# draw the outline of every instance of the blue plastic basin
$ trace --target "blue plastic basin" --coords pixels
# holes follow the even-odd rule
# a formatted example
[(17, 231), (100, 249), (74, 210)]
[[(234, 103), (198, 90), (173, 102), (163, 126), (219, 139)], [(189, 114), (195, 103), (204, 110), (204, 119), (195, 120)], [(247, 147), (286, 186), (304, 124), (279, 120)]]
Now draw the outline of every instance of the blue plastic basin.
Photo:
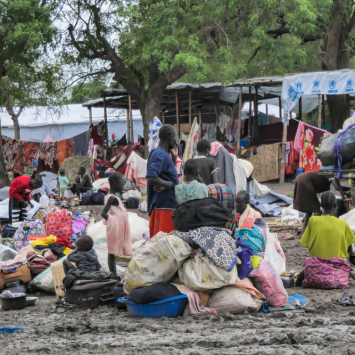
[(130, 315), (137, 317), (161, 318), (164, 317), (176, 317), (182, 315), (186, 306), (188, 302), (188, 299), (186, 295), (181, 295), (179, 296), (173, 297), (147, 304), (138, 304), (131, 301), (126, 298), (127, 297), (118, 298), (118, 302), (125, 303), (127, 306)]

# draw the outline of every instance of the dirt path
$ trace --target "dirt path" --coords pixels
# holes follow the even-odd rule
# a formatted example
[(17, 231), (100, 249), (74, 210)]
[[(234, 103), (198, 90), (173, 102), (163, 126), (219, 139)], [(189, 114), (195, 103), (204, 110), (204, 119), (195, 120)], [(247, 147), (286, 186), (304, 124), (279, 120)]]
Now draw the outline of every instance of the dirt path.
[[(6, 335), (0, 334), (0, 343), (3, 349), (0, 353), (5, 355), (42, 354), (153, 354), (157, 355), (180, 354), (256, 354), (260, 355), (265, 354), (295, 355), (302, 354), (355, 354), (355, 307), (342, 307), (336, 303), (342, 294), (342, 290), (332, 290), (328, 291), (293, 288), (289, 290), (289, 294), (301, 293), (315, 302), (316, 312), (303, 314), (296, 313), (268, 314), (263, 313), (234, 315), (224, 314), (217, 316), (190, 316), (186, 318), (168, 319), (142, 319), (130, 317), (127, 312), (108, 307), (103, 307), (93, 310), (72, 310), (61, 313), (54, 312), (53, 307), (56, 300), (54, 296), (41, 293), (39, 305), (19, 311), (0, 312), (0, 326), (24, 327), (24, 333)], [(287, 240), (280, 238), (287, 257), (288, 270), (301, 271), (302, 261), (307, 254), (305, 248), (301, 247), (298, 238)], [(355, 294), (355, 285), (353, 281), (349, 294)]]

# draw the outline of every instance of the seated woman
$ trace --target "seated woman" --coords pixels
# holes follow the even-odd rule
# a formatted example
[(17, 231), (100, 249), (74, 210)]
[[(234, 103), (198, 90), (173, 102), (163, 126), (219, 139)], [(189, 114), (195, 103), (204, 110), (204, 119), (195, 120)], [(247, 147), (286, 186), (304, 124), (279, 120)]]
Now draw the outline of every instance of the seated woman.
[[(337, 218), (332, 215), (336, 207), (336, 199), (334, 193), (327, 191), (322, 194), (321, 199), (321, 205), (325, 213), (321, 216), (314, 216), (309, 219), (308, 225), (300, 241), (302, 245), (308, 249), (308, 257), (319, 257), (324, 259), (337, 258), (346, 259), (348, 255), (348, 250), (355, 241), (355, 236), (346, 221)], [(305, 276), (303, 270), (299, 275), (296, 284), (297, 286), (301, 286)]]

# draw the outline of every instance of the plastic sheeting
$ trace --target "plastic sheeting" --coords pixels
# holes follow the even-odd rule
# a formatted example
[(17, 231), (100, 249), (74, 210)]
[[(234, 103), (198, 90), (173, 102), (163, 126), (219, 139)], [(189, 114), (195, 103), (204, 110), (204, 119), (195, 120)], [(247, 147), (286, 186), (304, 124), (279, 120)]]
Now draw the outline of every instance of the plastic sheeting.
[(353, 94), (355, 91), (355, 71), (346, 69), (346, 70), (333, 71), (329, 72), (319, 72), (299, 74), (292, 76), (285, 77), (283, 80), (281, 96), (282, 101), (282, 105), (287, 115), (297, 103), (300, 97), (304, 95), (330, 95)]
[[(9, 200), (7, 197), (7, 199), (0, 202), (0, 219), (3, 219), (8, 220), (9, 218), (9, 210), (8, 212), (9, 206)], [(40, 204), (33, 200), (31, 202), (33, 203), (34, 207), (34, 208), (29, 211), (28, 214), (28, 220), (31, 220), (32, 218), (39, 209), (41, 206)]]

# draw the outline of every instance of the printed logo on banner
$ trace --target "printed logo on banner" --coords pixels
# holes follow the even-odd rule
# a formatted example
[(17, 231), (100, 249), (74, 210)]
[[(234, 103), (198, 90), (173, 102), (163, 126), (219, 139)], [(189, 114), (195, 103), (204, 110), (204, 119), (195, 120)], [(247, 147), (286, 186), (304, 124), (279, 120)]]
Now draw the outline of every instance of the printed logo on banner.
[(292, 86), (290, 86), (288, 90), (288, 94), (289, 96), (292, 100), (293, 101), (297, 100), (300, 96), (304, 94), (303, 90), (302, 92), (303, 86), (302, 82), (299, 81), (295, 83), (294, 87)]
[(345, 91), (346, 92), (354, 92), (353, 85), (353, 80), (351, 79), (349, 79), (346, 84), (346, 88), (347, 87)]
[(336, 84), (337, 84), (336, 80), (332, 80), (330, 81), (329, 82), (329, 86), (330, 90), (328, 90), (328, 93), (336, 93), (339, 91), (334, 88), (336, 88)]
[(317, 80), (316, 79), (313, 83), (313, 87), (312, 88), (311, 93), (315, 94), (317, 93), (321, 93), (321, 91), (319, 89), (320, 82)]

